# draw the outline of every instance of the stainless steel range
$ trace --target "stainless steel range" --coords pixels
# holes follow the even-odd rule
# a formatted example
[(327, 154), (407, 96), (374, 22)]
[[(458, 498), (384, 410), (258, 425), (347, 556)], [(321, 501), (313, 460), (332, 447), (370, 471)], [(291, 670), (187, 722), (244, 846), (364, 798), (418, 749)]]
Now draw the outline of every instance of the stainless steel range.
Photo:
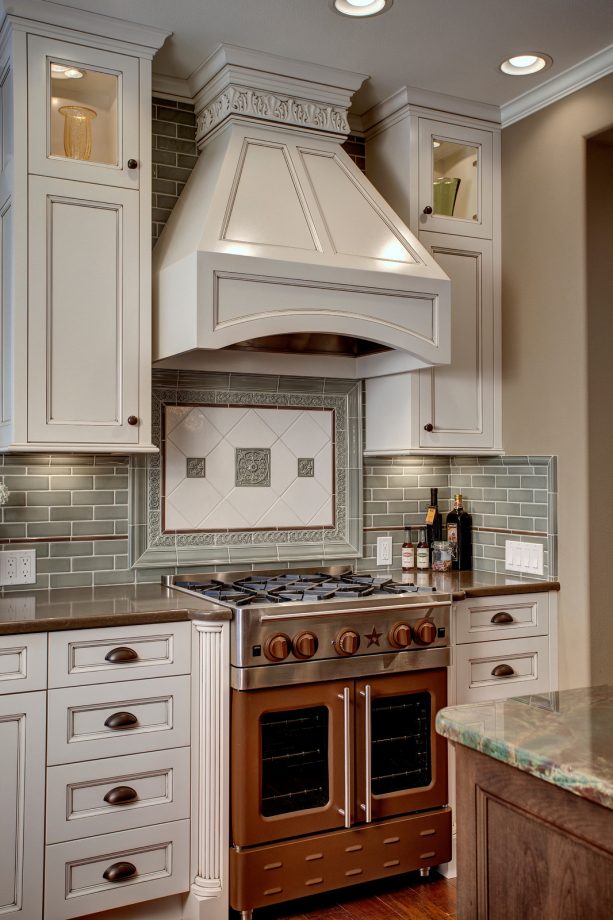
[(231, 626), (231, 807), (230, 904), (248, 920), (254, 908), (417, 869), (426, 875), (432, 866), (448, 861), (451, 855), (451, 817), (447, 802), (447, 744), (433, 731), (436, 712), (446, 704), (451, 595), (376, 575), (356, 574), (348, 567), (333, 568), (175, 576), (164, 579), (168, 587), (209, 598), (234, 610)]
[(228, 572), (165, 577), (163, 581), (169, 587), (208, 598), (234, 610), (231, 632), (231, 686), (240, 690), (377, 673), (443, 667), (449, 663), (449, 625), (451, 594), (438, 592), (432, 587), (396, 582), (389, 576), (355, 573), (347, 566), (289, 571), (276, 570), (241, 573)]

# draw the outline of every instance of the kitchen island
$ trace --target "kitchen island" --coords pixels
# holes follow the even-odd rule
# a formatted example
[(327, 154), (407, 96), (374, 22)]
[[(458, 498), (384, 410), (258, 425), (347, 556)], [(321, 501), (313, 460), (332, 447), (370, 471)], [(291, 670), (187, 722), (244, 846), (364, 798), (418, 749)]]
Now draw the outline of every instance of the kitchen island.
[(456, 768), (458, 821), (458, 920), (494, 920), (504, 918), (567, 920), (571, 918), (610, 919), (613, 911), (613, 686), (601, 686), (446, 708), (437, 715), (437, 731), (456, 744)]

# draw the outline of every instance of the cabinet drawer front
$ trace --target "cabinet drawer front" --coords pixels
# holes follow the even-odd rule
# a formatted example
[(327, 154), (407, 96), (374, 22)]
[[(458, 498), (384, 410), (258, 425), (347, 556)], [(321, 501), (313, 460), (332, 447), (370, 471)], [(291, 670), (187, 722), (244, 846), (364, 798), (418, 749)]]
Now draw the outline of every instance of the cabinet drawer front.
[(47, 633), (0, 636), (0, 694), (46, 689), (47, 683)]
[[(188, 747), (171, 750), (140, 754), (53, 767), (49, 768), (47, 774), (48, 803), (47, 810), (47, 843), (55, 843), (183, 819), (189, 817), (190, 763)], [(113, 798), (124, 798), (123, 802), (114, 802)]]
[(535, 637), (527, 640), (513, 640), (465, 645), (457, 649), (457, 704), (507, 698), (513, 696), (545, 692), (550, 690), (548, 637)]
[(456, 643), (478, 642), (527, 637), (547, 634), (549, 629), (549, 598), (547, 593), (527, 594), (467, 599), (457, 604), (455, 611)]
[(123, 754), (130, 754), (185, 746), (190, 743), (190, 677), (180, 677), (119, 683), (103, 687), (92, 686), (82, 687), (77, 694), (72, 688), (49, 691), (49, 723), (48, 764), (54, 765)]
[[(46, 848), (45, 920), (65, 920), (186, 891), (189, 887), (189, 821), (185, 820), (135, 830), (52, 845)], [(120, 863), (129, 863), (134, 869), (132, 876), (116, 881), (109, 881), (103, 874)]]
[(49, 687), (67, 687), (75, 685), (105, 683), (136, 679), (171, 676), (190, 673), (191, 624), (186, 622), (145, 625), (51, 633), (49, 639)]

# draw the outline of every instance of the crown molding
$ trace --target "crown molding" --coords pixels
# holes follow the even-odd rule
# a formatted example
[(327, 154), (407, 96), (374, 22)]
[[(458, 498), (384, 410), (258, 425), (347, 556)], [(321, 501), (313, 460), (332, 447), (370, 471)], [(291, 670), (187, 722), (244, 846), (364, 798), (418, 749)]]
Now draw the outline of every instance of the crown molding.
[(152, 90), (153, 96), (174, 100), (175, 101), (193, 104), (193, 98), (187, 80), (172, 76), (154, 73), (152, 76)]
[(149, 26), (112, 17), (103, 14), (84, 11), (47, 0), (0, 0), (0, 19), (3, 23), (7, 18), (16, 23), (35, 24), (38, 28), (46, 24), (69, 29), (74, 32), (81, 32), (131, 44), (148, 50), (152, 53), (158, 50), (172, 33)]
[(405, 86), (358, 117), (352, 119), (352, 124), (360, 124), (360, 130), (364, 133), (376, 132), (384, 121), (389, 123), (390, 119), (402, 114), (409, 106), (422, 108), (437, 112), (477, 119), (488, 123), (500, 124), (500, 110), (498, 106), (469, 100), (417, 88)]
[(613, 44), (594, 55), (546, 81), (537, 87), (517, 97), (501, 106), (501, 121), (503, 129), (518, 121), (608, 75), (613, 72)]

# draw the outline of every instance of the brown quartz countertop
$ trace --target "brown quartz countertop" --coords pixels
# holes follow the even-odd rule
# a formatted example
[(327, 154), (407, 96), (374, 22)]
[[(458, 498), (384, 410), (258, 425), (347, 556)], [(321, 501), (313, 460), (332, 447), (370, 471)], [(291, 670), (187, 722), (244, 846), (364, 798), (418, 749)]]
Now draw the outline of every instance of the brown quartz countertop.
[[(29, 592), (11, 592), (0, 596), (0, 635), (33, 632), (187, 620), (219, 621), (232, 619), (232, 610), (203, 599), (167, 589), (160, 584), (36, 590)], [(472, 571), (443, 574), (430, 571), (407, 573), (393, 570), (389, 574), (397, 581), (412, 581), (417, 583), (434, 584), (437, 590), (451, 593), (455, 601), (468, 597), (490, 596), (559, 590), (559, 582)]]
[(508, 574), (496, 574), (479, 571), (454, 571), (447, 573), (438, 573), (430, 571), (403, 573), (399, 569), (389, 573), (396, 581), (411, 581), (417, 584), (433, 584), (437, 590), (451, 593), (455, 601), (470, 597), (491, 596), (553, 591), (561, 589), (558, 581), (530, 578)]
[(12, 592), (0, 596), (0, 635), (33, 632), (189, 620), (219, 621), (232, 619), (231, 610), (209, 601), (168, 589), (159, 584), (37, 590), (30, 592)]

